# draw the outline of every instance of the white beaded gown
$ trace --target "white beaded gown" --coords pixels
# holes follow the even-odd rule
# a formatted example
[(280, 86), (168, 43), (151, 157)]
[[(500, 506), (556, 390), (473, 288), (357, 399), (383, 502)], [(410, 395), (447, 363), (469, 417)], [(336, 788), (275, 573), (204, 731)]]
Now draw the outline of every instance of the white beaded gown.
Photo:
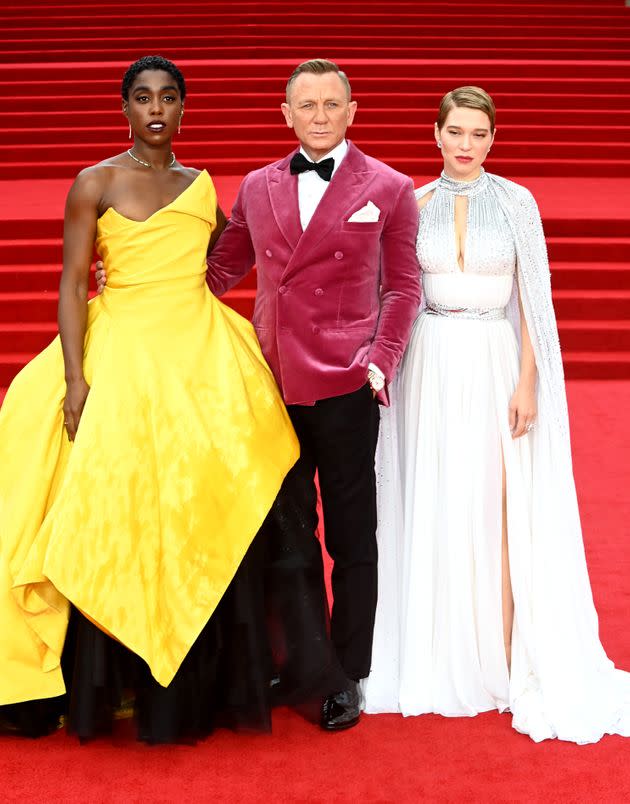
[[(392, 407), (383, 411), (377, 458), (378, 496), (379, 587), (371, 674), (363, 683), (366, 711), (467, 716), (494, 709), (513, 711), (513, 726), (536, 740), (554, 737), (580, 742), (593, 742), (606, 733), (630, 734), (630, 675), (614, 669), (601, 647), (584, 558), (569, 460), (566, 496), (570, 535), (555, 531), (556, 514), (540, 491), (553, 471), (545, 403), (539, 403), (542, 427), (514, 441), (509, 431), (508, 406), (519, 377), (519, 345), (513, 313), (517, 309), (517, 245), (507, 213), (489, 173), (470, 183), (458, 183), (445, 175), (416, 194), (432, 194), (420, 214), (418, 253), (424, 292), (423, 305), (392, 392)], [(507, 666), (503, 637), (501, 595), (502, 460), (505, 464), (510, 566), (515, 607), (511, 674)], [(463, 270), (458, 263), (454, 223), (455, 196), (467, 195), (467, 224)], [(554, 573), (568, 573), (568, 587), (554, 583)], [(513, 190), (528, 192), (500, 179)], [(560, 633), (562, 621), (570, 635)]]

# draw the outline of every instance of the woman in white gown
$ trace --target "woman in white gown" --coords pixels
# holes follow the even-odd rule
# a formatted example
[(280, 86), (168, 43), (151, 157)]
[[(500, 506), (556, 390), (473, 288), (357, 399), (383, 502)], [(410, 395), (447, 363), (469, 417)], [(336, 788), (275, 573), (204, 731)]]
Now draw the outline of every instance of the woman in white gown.
[(462, 87), (445, 95), (434, 130), (445, 161), (442, 177), (417, 191), (420, 214), (418, 254), (424, 288), (423, 301), (397, 381), (391, 389), (392, 407), (383, 411), (377, 461), (379, 484), (379, 594), (371, 675), (363, 684), (366, 712), (438, 713), (447, 716), (468, 716), (494, 709), (512, 712), (514, 728), (538, 741), (554, 737), (579, 743), (595, 742), (608, 732), (630, 736), (630, 674), (616, 670), (602, 649), (586, 566), (572, 471), (566, 399), (543, 230), (536, 203), (527, 189), (484, 171), (482, 165), (494, 138), (495, 109), (491, 98), (480, 88)]

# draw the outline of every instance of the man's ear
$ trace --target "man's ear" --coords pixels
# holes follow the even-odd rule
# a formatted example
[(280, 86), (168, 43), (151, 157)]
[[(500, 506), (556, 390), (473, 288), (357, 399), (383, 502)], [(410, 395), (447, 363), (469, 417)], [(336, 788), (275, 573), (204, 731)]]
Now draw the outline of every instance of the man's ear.
[(290, 107), (288, 103), (284, 102), (281, 105), (281, 109), (283, 114), (285, 118), (286, 123), (289, 128), (293, 128), (293, 122)]
[(348, 121), (347, 125), (350, 126), (352, 125), (357, 109), (357, 101), (350, 101), (348, 105)]

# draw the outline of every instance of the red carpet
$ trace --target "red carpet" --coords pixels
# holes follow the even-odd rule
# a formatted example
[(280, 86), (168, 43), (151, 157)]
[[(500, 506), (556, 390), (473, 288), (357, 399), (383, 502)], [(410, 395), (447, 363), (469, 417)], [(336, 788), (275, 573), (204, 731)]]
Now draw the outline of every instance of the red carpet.
[[(82, 746), (62, 733), (37, 742), (0, 737), (0, 801), (91, 802), (283, 802), (336, 803), (416, 802), (561, 802), (565, 804), (621, 804), (630, 800), (630, 740), (608, 736), (596, 745), (580, 746), (555, 741), (537, 744), (511, 730), (509, 716), (490, 713), (471, 719), (445, 719), (435, 716), (405, 719), (394, 715), (365, 717), (359, 727), (344, 734), (326, 734), (283, 709), (275, 714), (273, 735), (237, 735), (222, 731), (195, 747), (149, 747), (131, 742), (129, 724), (121, 724), (119, 736)], [(574, 382), (569, 385), (575, 465), (591, 577), (600, 618), (602, 640), (611, 658), (621, 667), (630, 668), (628, 613), (630, 606), (630, 501), (626, 492), (630, 485), (630, 468), (622, 445), (630, 441), (630, 382)]]

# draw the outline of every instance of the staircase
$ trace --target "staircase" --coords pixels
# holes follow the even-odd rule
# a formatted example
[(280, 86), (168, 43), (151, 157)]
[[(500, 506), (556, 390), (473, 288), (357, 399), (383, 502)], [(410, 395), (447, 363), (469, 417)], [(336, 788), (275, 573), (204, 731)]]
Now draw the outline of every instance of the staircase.
[[(43, 3), (4, 4), (0, 46), (4, 91), (0, 220), (0, 394), (20, 367), (54, 336), (61, 247), (63, 196), (79, 169), (128, 147), (126, 123), (120, 112), (120, 81), (127, 65), (141, 55), (158, 52), (176, 61), (185, 74), (189, 91), (183, 130), (175, 145), (179, 161), (205, 168), (228, 188), (220, 196), (228, 210), (239, 176), (287, 153), (295, 144), (279, 113), (286, 79), (297, 62), (320, 54), (338, 61), (348, 72), (360, 110), (350, 136), (360, 147), (423, 183), (434, 176), (440, 167), (431, 131), (439, 99), (448, 90), (461, 84), (480, 84), (492, 94), (498, 107), (498, 135), (486, 168), (531, 186), (541, 206), (552, 264), (554, 296), (568, 378), (630, 378), (630, 10), (622, 1), (494, 0), (471, 5), (455, 2), (381, 2), (349, 0), (317, 3), (318, 18), (290, 2), (183, 2), (178, 5), (114, 0)], [(245, 315), (252, 313), (255, 275), (230, 294), (229, 302)]]

